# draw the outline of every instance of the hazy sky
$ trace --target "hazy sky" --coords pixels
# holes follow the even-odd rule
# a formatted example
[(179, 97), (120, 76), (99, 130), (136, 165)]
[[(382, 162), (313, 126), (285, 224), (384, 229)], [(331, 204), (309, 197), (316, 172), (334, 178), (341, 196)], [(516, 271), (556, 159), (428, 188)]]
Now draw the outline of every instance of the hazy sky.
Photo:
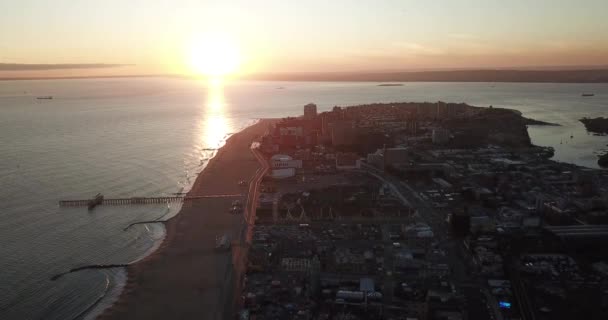
[(250, 72), (401, 70), (420, 68), (471, 68), (560, 65), (608, 65), (608, 0), (573, 1), (567, 0), (454, 0), (450, 1), (376, 0), (239, 1), (121, 0), (90, 1), (80, 0), (1, 0), (0, 5), (0, 63), (84, 63), (137, 64), (133, 67), (105, 68), (103, 73), (145, 73), (188, 72), (188, 58), (193, 42), (208, 35), (226, 37), (239, 47), (243, 70)]

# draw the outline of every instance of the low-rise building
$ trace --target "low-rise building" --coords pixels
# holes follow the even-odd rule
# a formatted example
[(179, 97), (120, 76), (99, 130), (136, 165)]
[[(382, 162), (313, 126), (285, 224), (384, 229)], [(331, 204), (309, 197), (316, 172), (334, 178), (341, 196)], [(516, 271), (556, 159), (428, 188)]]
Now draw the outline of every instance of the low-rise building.
[(302, 168), (302, 160), (296, 160), (291, 157), (287, 155), (281, 154), (277, 154), (272, 156), (270, 160), (271, 166), (273, 169), (294, 168), (298, 169)]

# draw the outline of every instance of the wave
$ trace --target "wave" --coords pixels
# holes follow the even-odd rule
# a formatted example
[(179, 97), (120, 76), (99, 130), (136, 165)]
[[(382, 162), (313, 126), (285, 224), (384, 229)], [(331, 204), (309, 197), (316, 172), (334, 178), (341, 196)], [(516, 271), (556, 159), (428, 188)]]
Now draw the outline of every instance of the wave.
[(85, 320), (93, 320), (102, 314), (103, 311), (112, 305), (118, 300), (127, 281), (127, 272), (125, 268), (120, 268), (110, 274), (111, 275), (106, 274), (107, 286), (102, 295), (88, 308), (76, 317)]

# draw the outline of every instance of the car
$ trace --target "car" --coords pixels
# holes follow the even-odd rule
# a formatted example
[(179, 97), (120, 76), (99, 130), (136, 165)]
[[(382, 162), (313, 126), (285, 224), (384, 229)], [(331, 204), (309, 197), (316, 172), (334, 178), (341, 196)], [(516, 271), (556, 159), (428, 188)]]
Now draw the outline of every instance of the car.
[(226, 234), (224, 234), (224, 235), (216, 237), (216, 244), (215, 249), (221, 251), (230, 249), (231, 245), (230, 240), (231, 242), (230, 236), (229, 236)]

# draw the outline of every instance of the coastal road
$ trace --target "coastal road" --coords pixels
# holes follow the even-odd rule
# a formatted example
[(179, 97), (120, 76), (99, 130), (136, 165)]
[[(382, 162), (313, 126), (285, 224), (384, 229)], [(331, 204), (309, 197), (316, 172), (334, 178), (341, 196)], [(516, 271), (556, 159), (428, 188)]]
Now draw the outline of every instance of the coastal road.
[(263, 178), (269, 170), (268, 163), (258, 149), (258, 145), (254, 142), (251, 147), (251, 152), (256, 158), (260, 165), (249, 185), (249, 190), (245, 207), (243, 214), (243, 228), (237, 243), (233, 243), (232, 267), (234, 276), (232, 288), (229, 294), (224, 294), (225, 303), (223, 303), (225, 308), (223, 319), (228, 319), (232, 318), (232, 313), (239, 308), (241, 301), (240, 297), (244, 283), (243, 281), (247, 265), (247, 256), (253, 233), (253, 228), (255, 224), (257, 204), (260, 192), (259, 191), (260, 185)]
[[(142, 260), (128, 267), (128, 280), (118, 301), (101, 315), (99, 319), (211, 319), (232, 318), (233, 312), (231, 298), (235, 296), (235, 281), (239, 281), (238, 263), (244, 259), (244, 254), (238, 250), (235, 256), (232, 251), (215, 251), (215, 237), (225, 234), (232, 235), (233, 240), (239, 239), (243, 229), (243, 216), (230, 214), (229, 209), (234, 198), (228, 197), (213, 197), (193, 199), (188, 206), (183, 206), (180, 212), (165, 224), (167, 232), (164, 242), (156, 252)], [(242, 193), (244, 187), (238, 185), (240, 180), (254, 181), (260, 168), (260, 163), (255, 153), (250, 150), (251, 142), (266, 131), (269, 122), (264, 120), (230, 137), (226, 143), (199, 176), (188, 195), (195, 196)], [(247, 201), (248, 206), (252, 206), (251, 201)], [(250, 220), (253, 212), (249, 211)], [(254, 188), (254, 196), (258, 195)]]
[[(269, 168), (269, 164), (259, 150), (257, 143), (254, 142), (251, 147), (251, 151), (258, 161), (261, 167), (256, 173), (254, 179), (250, 183), (250, 185), (247, 202), (247, 208), (245, 211), (245, 220), (249, 226), (255, 224), (256, 210), (259, 195), (259, 189), (261, 182), (262, 178), (268, 173)], [(248, 241), (251, 238), (247, 238)]]

